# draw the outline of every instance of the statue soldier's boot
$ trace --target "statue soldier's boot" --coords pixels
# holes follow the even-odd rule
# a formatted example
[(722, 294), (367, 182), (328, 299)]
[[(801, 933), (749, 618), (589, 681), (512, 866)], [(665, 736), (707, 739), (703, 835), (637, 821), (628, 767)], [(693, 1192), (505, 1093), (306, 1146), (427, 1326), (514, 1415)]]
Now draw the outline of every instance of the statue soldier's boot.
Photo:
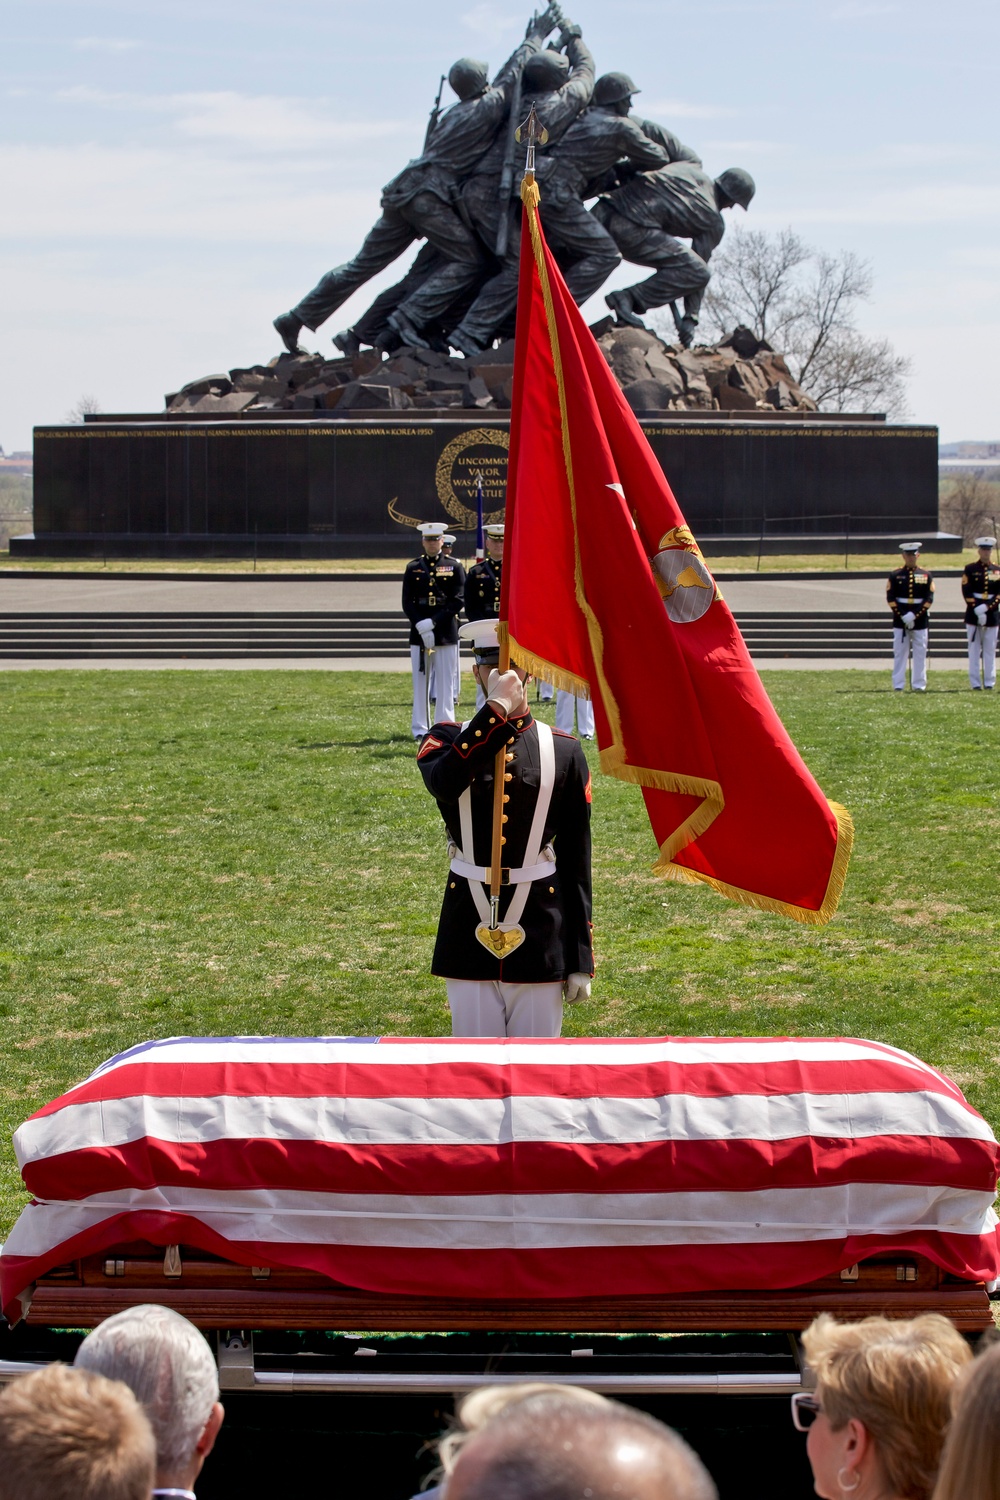
[(467, 357), (471, 358), (479, 355), (484, 352), (483, 346), (463, 332), (460, 327), (451, 331), (447, 336), (447, 341), (450, 347)]
[(430, 347), (428, 341), (417, 331), (402, 310), (398, 308), (387, 316), (387, 321), (403, 339), (404, 344), (414, 347), (426, 349)]
[(627, 288), (608, 293), (605, 298), (606, 305), (614, 312), (619, 323), (644, 330), (646, 326), (635, 311), (631, 293)]
[(334, 335), (332, 339), (333, 344), (347, 357), (353, 357), (359, 353), (361, 348), (361, 341), (353, 328), (348, 328)]
[(294, 355), (307, 353), (298, 342), (298, 336), (304, 326), (300, 319), (292, 312), (287, 312), (280, 315), (273, 320), (273, 326), (281, 337), (287, 351)]

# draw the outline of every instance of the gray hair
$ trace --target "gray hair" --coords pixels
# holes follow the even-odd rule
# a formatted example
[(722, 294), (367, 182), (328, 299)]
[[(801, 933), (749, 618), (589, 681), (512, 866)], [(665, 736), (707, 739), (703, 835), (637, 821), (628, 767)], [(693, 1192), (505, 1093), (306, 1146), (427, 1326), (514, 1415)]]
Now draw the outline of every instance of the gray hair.
[(194, 1325), (176, 1311), (154, 1304), (143, 1304), (108, 1317), (83, 1340), (77, 1352), (74, 1365), (122, 1382), (130, 1388), (146, 1411), (155, 1436), (158, 1471), (170, 1473), (188, 1466), (220, 1391), (216, 1364), (206, 1339)]
[[(716, 1488), (699, 1458), (677, 1433), (644, 1412), (607, 1400), (584, 1404), (565, 1393), (542, 1392), (506, 1405), (468, 1437), (448, 1478), (448, 1489), (459, 1500), (579, 1500), (582, 1494), (594, 1500), (644, 1500), (655, 1495), (660, 1500), (717, 1500)], [(642, 1452), (643, 1461), (625, 1489), (621, 1458), (628, 1447)]]

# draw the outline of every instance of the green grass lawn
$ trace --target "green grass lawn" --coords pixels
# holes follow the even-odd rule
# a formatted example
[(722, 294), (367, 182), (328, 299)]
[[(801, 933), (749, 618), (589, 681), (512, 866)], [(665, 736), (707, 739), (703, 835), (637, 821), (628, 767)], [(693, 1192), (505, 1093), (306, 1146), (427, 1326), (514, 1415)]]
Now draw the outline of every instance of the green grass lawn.
[[(242, 574), (295, 575), (342, 573), (366, 574), (383, 572), (403, 574), (407, 558), (338, 558), (282, 559), (225, 558), (165, 559), (72, 558), (64, 559), (23, 557), (0, 551), (0, 576), (6, 572), (27, 572), (49, 574), (85, 572), (94, 574), (175, 573), (198, 575)], [(765, 550), (758, 569), (757, 554), (714, 555), (709, 541), (704, 543), (705, 557), (715, 572), (735, 571), (753, 573), (818, 571), (833, 573), (847, 571), (889, 571), (901, 565), (899, 552), (880, 554), (851, 552), (846, 559), (843, 548), (825, 553), (781, 554)], [(926, 552), (921, 554), (922, 564), (934, 572), (960, 568), (966, 553)], [(459, 546), (460, 561), (470, 564), (470, 545), (464, 539)], [(972, 558), (973, 548), (965, 549)]]
[[(25, 1116), (115, 1051), (148, 1037), (190, 1033), (446, 1033), (443, 984), (427, 972), (446, 862), (439, 817), (418, 776), (409, 731), (408, 681), (403, 676), (320, 672), (63, 672), (0, 673), (0, 1014), (4, 1031), (0, 1133), (0, 1235), (8, 1229), (23, 1198), (8, 1135)], [(1000, 928), (996, 865), (998, 697), (969, 694), (962, 673), (934, 673), (926, 696), (892, 695), (887, 672), (764, 673), (780, 712), (827, 794), (851, 808), (858, 838), (840, 914), (819, 930), (730, 904), (709, 890), (660, 883), (648, 874), (655, 851), (638, 790), (601, 776), (595, 778), (595, 917), (598, 972), (593, 1001), (569, 1010), (566, 1030), (575, 1034), (848, 1033), (902, 1045), (951, 1073), (997, 1128), (1000, 1124), (995, 946)]]

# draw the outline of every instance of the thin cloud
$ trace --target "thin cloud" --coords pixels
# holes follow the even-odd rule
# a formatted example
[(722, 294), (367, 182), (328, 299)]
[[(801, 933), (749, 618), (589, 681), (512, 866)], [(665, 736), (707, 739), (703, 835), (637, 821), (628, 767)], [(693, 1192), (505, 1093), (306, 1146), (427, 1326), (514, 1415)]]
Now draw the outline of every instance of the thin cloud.
[(873, 18), (885, 15), (896, 14), (902, 9), (898, 3), (880, 3), (880, 0), (845, 0), (839, 5), (834, 7), (829, 13), (830, 19), (838, 21), (850, 21)]
[(704, 103), (693, 103), (676, 100), (658, 100), (646, 101), (643, 97), (635, 107), (642, 115), (671, 117), (677, 119), (709, 119), (733, 116), (737, 111), (729, 107)]
[(494, 46), (505, 37), (511, 35), (512, 31), (523, 24), (523, 18), (517, 13), (507, 12), (486, 0), (482, 1), (460, 17), (462, 24), (480, 41), (489, 46)]
[(235, 91), (158, 95), (103, 90), (81, 85), (58, 91), (55, 97), (59, 103), (107, 109), (173, 116), (170, 127), (179, 135), (188, 139), (249, 146), (256, 150), (285, 151), (324, 147), (334, 143), (350, 144), (402, 135), (416, 137), (419, 127), (413, 122), (398, 120), (345, 120), (330, 113), (325, 100), (304, 100), (279, 96), (243, 94)]
[(80, 51), (101, 52), (111, 54), (120, 54), (139, 49), (143, 45), (138, 39), (90, 36), (73, 39), (72, 45), (75, 49)]

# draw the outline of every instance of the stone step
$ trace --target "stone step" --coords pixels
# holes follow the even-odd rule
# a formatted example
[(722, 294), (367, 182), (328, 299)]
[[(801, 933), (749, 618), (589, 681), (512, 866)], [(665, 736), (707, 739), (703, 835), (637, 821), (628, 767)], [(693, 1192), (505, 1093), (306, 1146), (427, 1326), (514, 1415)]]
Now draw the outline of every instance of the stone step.
[[(397, 611), (227, 612), (108, 612), (75, 615), (65, 612), (0, 612), (0, 658), (109, 657), (162, 658), (262, 657), (397, 658), (407, 652), (408, 626)], [(891, 654), (892, 638), (886, 612), (826, 612), (792, 613), (745, 611), (736, 616), (748, 648), (757, 659), (789, 659), (886, 658)], [(961, 659), (967, 650), (962, 614), (941, 612), (933, 619), (931, 651), (936, 658)]]

